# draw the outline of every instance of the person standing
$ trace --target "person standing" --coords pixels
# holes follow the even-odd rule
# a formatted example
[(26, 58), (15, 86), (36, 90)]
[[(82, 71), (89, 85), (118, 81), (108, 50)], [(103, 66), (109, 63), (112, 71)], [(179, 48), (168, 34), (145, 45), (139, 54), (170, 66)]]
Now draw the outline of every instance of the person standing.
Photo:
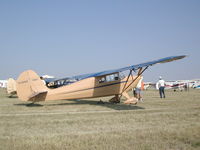
[(158, 89), (159, 90), (160, 98), (165, 98), (165, 90), (164, 92), (165, 86), (165, 82), (162, 78), (160, 75), (159, 80), (156, 84), (156, 89)]
[(137, 99), (142, 102), (143, 100), (142, 99), (141, 90), (145, 89), (144, 88), (143, 79), (142, 75), (134, 91), (134, 94)]

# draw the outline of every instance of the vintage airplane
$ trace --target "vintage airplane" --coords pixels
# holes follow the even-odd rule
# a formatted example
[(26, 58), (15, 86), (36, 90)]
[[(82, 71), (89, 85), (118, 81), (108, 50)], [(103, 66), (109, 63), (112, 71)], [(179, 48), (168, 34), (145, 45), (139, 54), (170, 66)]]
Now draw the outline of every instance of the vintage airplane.
[(8, 80), (7, 87), (7, 92), (10, 98), (13, 96), (17, 94), (16, 86), (16, 82), (13, 78), (9, 78)]
[[(125, 104), (137, 104), (137, 99), (129, 96), (127, 92), (136, 86), (141, 77), (142, 73), (150, 66), (161, 63), (171, 62), (172, 61), (181, 59), (187, 56), (183, 55), (180, 56), (173, 56), (160, 59), (136, 65), (134, 65), (118, 69), (82, 75), (65, 78), (53, 81), (52, 86), (50, 83), (49, 87), (44, 84), (40, 78), (34, 71), (30, 70), (24, 71), (26, 72), (21, 73), (17, 80), (17, 94), (19, 98), (24, 101), (29, 101), (33, 102), (52, 100), (63, 100), (92, 98), (110, 96), (115, 96), (109, 101), (116, 103), (120, 102), (120, 99), (123, 95), (126, 99)], [(129, 74), (126, 76), (122, 76), (121, 73), (125, 71), (129, 71)], [(134, 71), (137, 75), (132, 75)]]
[[(16, 85), (16, 81), (12, 78), (7, 79), (9, 80), (5, 80), (7, 84), (6, 89), (7, 89), (7, 93), (10, 98), (12, 98), (12, 97), (17, 95)], [(45, 84), (49, 84), (48, 83), (55, 80), (55, 77), (47, 75), (44, 75), (39, 78), (42, 79), (42, 80)]]
[(167, 89), (171, 89), (175, 91), (180, 90), (178, 91), (183, 91), (183, 90), (187, 91), (189, 88), (193, 88), (193, 87), (195, 83), (195, 82), (198, 83), (197, 81), (193, 80), (179, 80), (175, 81), (166, 81), (165, 84), (166, 84), (165, 87), (166, 91)]
[(186, 83), (174, 81), (166, 81), (165, 84), (165, 88), (166, 90), (171, 89), (175, 91), (179, 90), (182, 91), (184, 90), (185, 84)]

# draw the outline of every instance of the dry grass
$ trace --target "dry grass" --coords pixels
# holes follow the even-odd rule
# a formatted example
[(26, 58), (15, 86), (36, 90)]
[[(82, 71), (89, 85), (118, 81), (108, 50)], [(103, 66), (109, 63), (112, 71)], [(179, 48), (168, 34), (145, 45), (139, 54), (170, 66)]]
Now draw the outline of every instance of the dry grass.
[[(0, 149), (5, 150), (10, 149), (23, 150), (27, 149), (32, 150), (42, 150), (46, 149), (50, 150), (57, 149), (61, 149), (102, 150), (112, 149), (119, 150), (125, 149), (130, 150), (136, 149), (137, 150), (196, 150), (200, 149), (200, 91), (196, 90), (191, 90), (188, 92), (177, 92), (167, 91), (167, 99), (159, 99), (157, 91), (146, 91), (143, 93), (144, 97), (144, 103), (140, 103), (136, 106), (132, 105), (116, 104), (115, 105), (107, 103), (103, 104), (97, 104), (98, 99), (89, 100), (59, 101), (41, 102), (40, 105), (31, 106), (27, 106), (25, 102), (20, 101), (16, 98), (7, 98), (2, 89), (0, 91)], [(108, 98), (104, 98), (102, 100), (108, 100)]]

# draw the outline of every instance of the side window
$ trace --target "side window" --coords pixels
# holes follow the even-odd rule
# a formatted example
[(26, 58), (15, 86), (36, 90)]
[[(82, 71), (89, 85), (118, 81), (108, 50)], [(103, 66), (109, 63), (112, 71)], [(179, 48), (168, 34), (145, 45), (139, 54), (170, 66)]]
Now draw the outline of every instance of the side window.
[(126, 76), (122, 73), (120, 73), (119, 76), (120, 79), (124, 79), (125, 77)]
[(115, 81), (115, 74), (111, 74), (113, 75), (110, 75), (110, 79), (111, 81)]
[(114, 74), (114, 80), (119, 80), (119, 74)]
[(102, 77), (101, 79), (100, 77), (99, 83), (104, 83), (106, 81), (105, 78), (106, 77)]
[(107, 75), (109, 76), (106, 76), (106, 82), (108, 82), (113, 81), (111, 79), (111, 75)]

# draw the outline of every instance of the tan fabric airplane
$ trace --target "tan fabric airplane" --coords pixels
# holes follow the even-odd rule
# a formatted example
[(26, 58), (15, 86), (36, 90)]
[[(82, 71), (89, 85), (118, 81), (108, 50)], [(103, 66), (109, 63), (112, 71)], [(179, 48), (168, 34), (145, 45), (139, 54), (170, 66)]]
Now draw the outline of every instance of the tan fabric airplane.
[(7, 92), (9, 96), (10, 97), (11, 97), (17, 94), (16, 91), (16, 82), (13, 78), (9, 78), (8, 80), (7, 87)]
[[(30, 101), (34, 102), (52, 100), (81, 99), (101, 97), (110, 96), (115, 96), (109, 102), (120, 102), (121, 95), (126, 98), (125, 104), (136, 104), (138, 100), (134, 97), (130, 97), (127, 92), (136, 86), (141, 77), (142, 73), (150, 66), (160, 63), (164, 63), (184, 58), (186, 56), (184, 55), (181, 56), (172, 56), (149, 62), (130, 66), (118, 69), (105, 71), (101, 72), (76, 76), (69, 78), (60, 79), (53, 82), (54, 85), (57, 84), (57, 86), (53, 86), (49, 87), (45, 85), (43, 81), (40, 78), (34, 71), (30, 70), (21, 73), (17, 80), (17, 94), (19, 98), (24, 101)], [(121, 76), (121, 72), (125, 71), (129, 69), (129, 75), (125, 77)], [(132, 74), (133, 71), (138, 73), (134, 77)]]

